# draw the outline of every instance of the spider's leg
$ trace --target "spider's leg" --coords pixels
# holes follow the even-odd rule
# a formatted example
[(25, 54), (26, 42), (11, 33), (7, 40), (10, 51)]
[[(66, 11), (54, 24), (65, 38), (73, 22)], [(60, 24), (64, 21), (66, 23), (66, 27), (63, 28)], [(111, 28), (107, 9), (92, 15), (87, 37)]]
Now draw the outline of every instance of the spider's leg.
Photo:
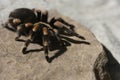
[[(27, 48), (32, 41), (33, 41), (36, 31), (34, 27), (33, 28), (30, 32), (30, 34), (28, 40), (25, 41), (25, 44), (23, 49), (22, 50), (23, 54), (24, 54), (28, 53), (26, 52)], [(25, 27), (29, 28), (28, 27), (32, 26), (32, 23), (27, 23), (26, 22)]]
[(47, 10), (43, 10), (41, 13), (41, 21), (46, 22), (47, 24), (48, 15), (48, 11)]
[(32, 41), (33, 40), (34, 32), (31, 31), (31, 35), (30, 33), (28, 40), (25, 41), (25, 44), (22, 50), (23, 54), (26, 54), (27, 53), (26, 49), (27, 51), (27, 48)]
[(9, 27), (9, 22), (7, 21), (1, 24), (1, 25), (6, 28)]
[(13, 21), (15, 21), (14, 18), (10, 17), (5, 23), (2, 23), (2, 25), (5, 29), (6, 28), (11, 31), (16, 32), (16, 27), (12, 25), (14, 25)]
[[(71, 31), (74, 32), (74, 26), (70, 24), (69, 24), (61, 18), (57, 17), (54, 17), (50, 20), (49, 24), (54, 28), (58, 27), (56, 28), (60, 29), (64, 29), (63, 28), (69, 32)], [(68, 29), (65, 29), (66, 28)]]
[(16, 41), (19, 40), (20, 36), (21, 38), (22, 33), (27, 36), (29, 33), (29, 32), (33, 25), (32, 23), (24, 23), (17, 26), (17, 37), (15, 39)]
[(36, 9), (34, 8), (32, 9), (36, 16), (38, 22), (39, 21), (41, 20), (41, 10), (40, 9)]
[(21, 24), (17, 26), (17, 35), (15, 39), (17, 41), (18, 41), (22, 34), (22, 30), (23, 31), (25, 26), (23, 25), (25, 24)]
[(58, 31), (57, 29), (54, 29), (50, 30), (50, 31), (53, 37), (54, 36), (55, 36), (59, 42), (61, 47), (62, 45), (63, 47), (63, 44)]
[(55, 17), (55, 20), (58, 21), (59, 21), (66, 25), (66, 27), (70, 28), (73, 32), (74, 30), (75, 25), (74, 27), (74, 25), (70, 24), (61, 18), (59, 17)]
[(55, 26), (59, 29), (61, 29), (72, 35), (82, 39), (86, 39), (85, 38), (81, 36), (69, 28), (67, 27), (68, 26), (63, 23), (59, 21), (57, 21), (54, 23), (54, 27)]
[(49, 63), (48, 49), (49, 51), (49, 37), (48, 39), (49, 35), (48, 32), (49, 34), (47, 27), (43, 27), (43, 45), (45, 56), (46, 59)]
[(29, 38), (25, 43), (24, 48), (22, 50), (23, 54), (26, 54), (27, 52), (27, 50), (26, 52), (27, 48), (31, 42), (31, 40)]
[(49, 22), (49, 24), (53, 27), (54, 22), (56, 21), (54, 16)]

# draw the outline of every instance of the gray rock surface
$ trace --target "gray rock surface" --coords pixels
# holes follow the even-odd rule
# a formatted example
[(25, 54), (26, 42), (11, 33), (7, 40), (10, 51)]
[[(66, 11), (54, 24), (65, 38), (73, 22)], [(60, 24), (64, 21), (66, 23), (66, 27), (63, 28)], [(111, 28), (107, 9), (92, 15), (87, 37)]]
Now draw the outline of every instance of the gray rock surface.
[[(72, 20), (67, 17), (59, 15), (57, 12), (58, 11), (51, 11), (50, 13), (50, 17), (55, 16), (61, 17), (66, 21), (75, 26), (75, 31), (81, 35), (82, 36), (86, 38), (86, 40), (84, 40), (74, 37), (70, 37), (70, 39), (75, 39), (72, 41), (70, 40), (66, 40), (72, 45), (65, 47), (67, 48), (64, 47), (54, 51), (51, 51), (49, 55), (52, 56), (59, 54), (59, 56), (56, 56), (51, 63), (49, 63), (45, 60), (44, 56), (44, 52), (42, 51), (36, 52), (38, 51), (33, 52), (29, 52), (29, 54), (23, 55), (21, 51), (23, 47), (24, 43), (25, 42), (18, 42), (14, 40), (16, 34), (4, 28), (0, 27), (0, 80), (96, 80), (96, 77), (93, 70), (94, 70), (96, 66), (94, 66), (96, 61), (97, 60), (99, 55), (104, 52), (102, 45), (98, 42), (93, 34), (86, 28), (80, 24)], [(42, 47), (36, 44), (32, 44), (29, 46), (29, 50), (32, 49), (39, 49)], [(99, 60), (103, 66), (108, 62), (108, 58), (104, 56), (102, 60), (105, 59), (105, 61), (103, 61)], [(106, 74), (103, 75), (102, 77), (103, 77), (109, 74), (106, 70)], [(109, 76), (107, 79), (99, 79), (102, 80), (109, 80)], [(89, 42), (91, 44), (86, 44), (85, 42)], [(25, 39), (23, 36), (22, 39)], [(77, 40), (77, 43), (74, 40)], [(101, 69), (103, 68), (100, 65)], [(78, 43), (78, 42), (79, 41), (81, 42)]]

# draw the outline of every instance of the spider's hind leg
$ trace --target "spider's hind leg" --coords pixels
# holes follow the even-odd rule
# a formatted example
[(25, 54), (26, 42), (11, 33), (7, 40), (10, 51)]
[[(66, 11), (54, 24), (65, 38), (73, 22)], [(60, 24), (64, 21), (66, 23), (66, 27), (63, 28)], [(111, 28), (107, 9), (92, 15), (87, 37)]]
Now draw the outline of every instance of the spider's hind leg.
[(25, 44), (22, 50), (23, 54), (26, 54), (27, 53), (26, 49), (27, 51), (27, 48), (31, 42), (32, 42), (34, 38), (34, 33), (36, 32), (32, 31), (31, 32), (28, 39), (25, 41)]

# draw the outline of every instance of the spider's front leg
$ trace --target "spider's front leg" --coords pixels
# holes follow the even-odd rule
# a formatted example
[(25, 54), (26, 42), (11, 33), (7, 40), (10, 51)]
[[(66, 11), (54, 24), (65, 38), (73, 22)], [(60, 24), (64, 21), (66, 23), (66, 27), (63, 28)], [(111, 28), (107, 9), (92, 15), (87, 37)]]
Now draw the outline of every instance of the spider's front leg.
[[(38, 28), (38, 26), (34, 26), (32, 30), (30, 32), (30, 36), (29, 34), (28, 40), (25, 41), (25, 44), (22, 50), (23, 54), (26, 54), (27, 53), (26, 49), (27, 51), (27, 48), (29, 45), (33, 40), (36, 32)], [(36, 27), (37, 27), (37, 28), (36, 29)]]
[(58, 28), (58, 29), (62, 29), (62, 30), (67, 32), (67, 33), (77, 37), (82, 39), (86, 39), (85, 38), (81, 36), (72, 30), (73, 29), (68, 28), (68, 26), (63, 23), (59, 21), (55, 21), (54, 24), (54, 26)]
[(45, 56), (46, 60), (49, 62), (50, 62), (49, 55), (48, 57), (49, 44), (49, 32), (47, 27), (43, 27), (43, 45)]
[(22, 50), (23, 54), (26, 54), (27, 52), (27, 50), (26, 52), (27, 48), (32, 41), (33, 39), (33, 33), (35, 32), (31, 32), (31, 33), (28, 40), (25, 41), (25, 44)]
[(22, 25), (18, 25), (17, 28), (17, 35), (15, 39), (17, 41), (18, 41), (22, 34), (22, 32), (24, 28), (24, 24), (20, 24)]
[(26, 51), (28, 46), (31, 42), (31, 40), (29, 38), (25, 43), (25, 45), (23, 49), (22, 50), (23, 54), (26, 54), (28, 52)]

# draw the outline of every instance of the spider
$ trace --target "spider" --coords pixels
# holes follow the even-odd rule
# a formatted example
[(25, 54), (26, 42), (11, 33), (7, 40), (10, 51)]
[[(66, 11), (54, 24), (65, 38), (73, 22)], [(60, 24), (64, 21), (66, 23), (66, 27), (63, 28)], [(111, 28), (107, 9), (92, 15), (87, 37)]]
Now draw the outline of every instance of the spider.
[(46, 60), (49, 62), (50, 59), (49, 58), (48, 54), (50, 50), (50, 46), (51, 46), (53, 41), (50, 39), (55, 38), (54, 40), (59, 42), (58, 43), (61, 47), (65, 45), (64, 44), (62, 41), (62, 38), (59, 36), (64, 35), (70, 35), (75, 36), (79, 38), (86, 39), (75, 32), (72, 25), (70, 24), (69, 24), (61, 18), (59, 18), (53, 17), (49, 22), (48, 19), (48, 12), (47, 10), (43, 11), (35, 9), (20, 8), (16, 9), (10, 13), (8, 21), (4, 24), (5, 27), (11, 30), (12, 30), (16, 31), (18, 35), (17, 36), (15, 39), (15, 40), (19, 40), (20, 36), (23, 35), (27, 35), (29, 36), (27, 40), (26, 39), (25, 44), (22, 50), (23, 54), (26, 54), (27, 52), (27, 48), (31, 42), (39, 42), (39, 44), (43, 46), (43, 48), (45, 55)]

